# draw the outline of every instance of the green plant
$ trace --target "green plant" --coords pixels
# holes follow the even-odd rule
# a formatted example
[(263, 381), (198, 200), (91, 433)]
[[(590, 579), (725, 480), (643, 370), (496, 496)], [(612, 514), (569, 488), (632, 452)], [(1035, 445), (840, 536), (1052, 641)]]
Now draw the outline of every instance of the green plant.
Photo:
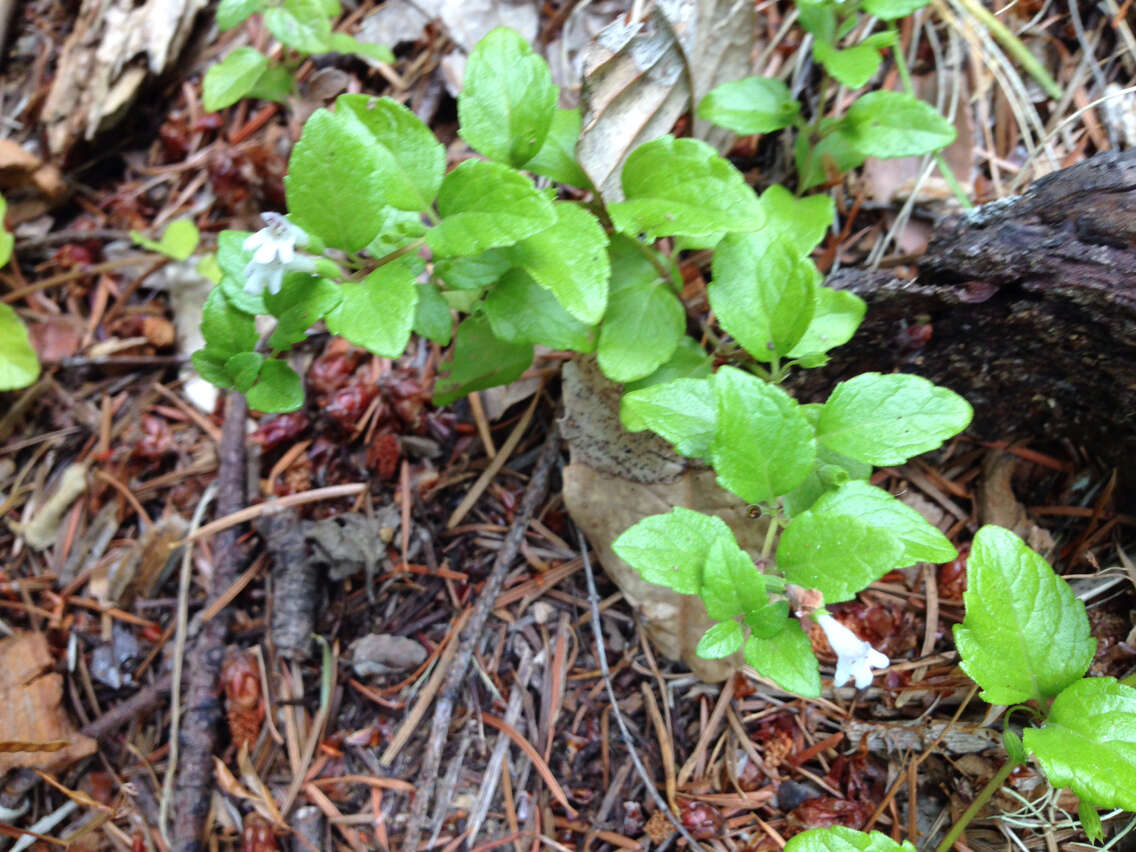
[(265, 28), (283, 45), (283, 58), (277, 61), (249, 46), (238, 47), (229, 53), (224, 60), (208, 69), (203, 82), (203, 106), (210, 112), (222, 109), (245, 97), (284, 102), (293, 91), (295, 71), (307, 56), (326, 53), (355, 54), (386, 63), (395, 61), (388, 47), (360, 41), (344, 33), (333, 32), (332, 21), (341, 14), (339, 0), (283, 0), (277, 3), (266, 0), (221, 0), (216, 13), (216, 25), (222, 31), (238, 26), (254, 14), (261, 13)]
[[(11, 305), (0, 302), (0, 391), (12, 390), (28, 386), (39, 376), (40, 368), (35, 351), (31, 345), (27, 329)], [(0, 267), (5, 266), (10, 259), (14, 243), (13, 235), (2, 225), (7, 206), (4, 198), (0, 195)]]

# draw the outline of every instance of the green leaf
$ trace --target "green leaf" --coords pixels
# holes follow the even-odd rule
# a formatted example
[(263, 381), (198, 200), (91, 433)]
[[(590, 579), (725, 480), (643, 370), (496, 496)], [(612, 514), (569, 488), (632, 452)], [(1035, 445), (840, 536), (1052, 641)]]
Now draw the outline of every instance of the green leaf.
[(799, 486), (783, 497), (783, 507), (788, 517), (795, 517), (811, 507), (825, 493), (842, 485), (849, 480), (868, 480), (872, 471), (871, 465), (849, 458), (818, 444), (817, 451), (817, 458), (812, 469)]
[(598, 347), (598, 362), (604, 374), (615, 381), (628, 382), (648, 376), (671, 358), (679, 342), (685, 335), (685, 310), (671, 287), (670, 283), (646, 257), (643, 250), (628, 238), (617, 235), (611, 243), (611, 281), (607, 309), (600, 331)]
[(1007, 726), (1003, 728), (1002, 741), (1003, 747), (1007, 754), (1007, 759), (1016, 766), (1024, 764), (1028, 758), (1021, 738)]
[(485, 302), (486, 313), (495, 335), (503, 340), (516, 343), (536, 343), (554, 348), (585, 352), (594, 351), (596, 344), (596, 332), (593, 327), (581, 322), (566, 311), (550, 292), (539, 285), (522, 269), (513, 269), (493, 286)]
[(799, 21), (802, 27), (819, 41), (831, 44), (836, 37), (836, 25), (837, 21), (835, 4), (826, 0), (799, 0), (796, 4), (799, 14)]
[(221, 0), (216, 10), (216, 23), (219, 31), (224, 32), (242, 23), (261, 9), (263, 0)]
[(217, 261), (216, 251), (201, 255), (195, 267), (195, 271), (202, 277), (214, 283), (215, 285), (220, 283), (223, 274)]
[(838, 82), (853, 89), (863, 87), (876, 72), (882, 61), (879, 50), (895, 43), (895, 34), (888, 32), (871, 35), (858, 45), (845, 49), (837, 49), (831, 44), (818, 40), (814, 42), (813, 55)]
[(733, 534), (722, 519), (676, 506), (670, 513), (648, 516), (621, 534), (612, 545), (614, 553), (640, 573), (645, 581), (666, 586), (682, 594), (698, 594), (702, 588), (703, 568), (709, 550), (714, 541), (720, 538), (733, 539)]
[(682, 378), (704, 378), (710, 376), (712, 360), (696, 341), (684, 335), (680, 340), (671, 358), (651, 374), (641, 379), (623, 384), (625, 393)]
[(320, 0), (285, 0), (281, 5), (267, 8), (263, 16), (265, 27), (283, 44), (307, 54), (316, 54), (328, 51), (331, 28), (329, 17)]
[(300, 139), (293, 148), (284, 182), (290, 216), (298, 226), (322, 239), (328, 246), (350, 252), (365, 248), (376, 235), (386, 219), (384, 208), (390, 200), (387, 186), (392, 164), (367, 126), (350, 109), (332, 113), (322, 108), (315, 111), (305, 123)]
[(295, 82), (290, 72), (284, 66), (276, 65), (269, 65), (245, 95), (249, 97), (285, 104), (295, 88)]
[(264, 356), (256, 352), (244, 352), (233, 355), (226, 360), (224, 369), (232, 381), (232, 386), (242, 393), (248, 391), (257, 380), (264, 361)]
[(327, 279), (306, 275), (283, 286), (278, 294), (265, 293), (266, 308), (279, 320), (268, 344), (275, 350), (282, 350), (305, 339), (307, 330), (339, 305), (343, 298), (343, 292), (340, 287)]
[(1105, 836), (1099, 813), (1094, 805), (1087, 801), (1081, 799), (1078, 803), (1078, 818), (1089, 842), (1100, 845), (1103, 841)]
[(390, 98), (359, 95), (341, 95), (336, 102), (337, 112), (351, 112), (366, 128), (372, 137), (375, 156), (379, 162), (386, 203), (401, 210), (424, 211), (433, 203), (443, 179), (445, 168), (445, 150), (427, 126), (408, 108)]
[(797, 198), (780, 184), (773, 184), (759, 197), (759, 203), (766, 218), (766, 224), (761, 230), (749, 235), (756, 241), (764, 240), (767, 244), (776, 243), (796, 251), (799, 256), (806, 257), (822, 240), (834, 221), (835, 212), (833, 200), (828, 195), (815, 195), (804, 198)]
[(727, 366), (719, 370), (714, 379), (717, 427), (711, 450), (712, 461), (719, 484), (751, 503), (765, 502), (792, 490), (806, 477), (817, 454), (812, 429), (794, 399), (781, 389), (743, 371)]
[(967, 563), (966, 617), (963, 623), (953, 628), (962, 668), (982, 689), (981, 697), (993, 704), (1008, 704), (1053, 697), (1088, 671), (1097, 643), (1092, 637), (1083, 602), (1077, 600), (1067, 583), (1056, 575), (1044, 559), (1025, 545), (1013, 532), (987, 524), (976, 533)]
[(226, 230), (218, 234), (217, 263), (222, 273), (219, 284), (229, 302), (239, 310), (252, 315), (268, 313), (262, 294), (252, 294), (244, 291), (245, 269), (254, 253), (243, 248), (244, 240), (250, 236), (250, 232)]
[(888, 21), (902, 18), (927, 5), (930, 0), (861, 0), (860, 4), (863, 11), (882, 20)]
[(1040, 729), (1025, 729), (1024, 745), (1037, 759), (1053, 787), (1070, 787), (1081, 799), (1103, 808), (1119, 808), (1136, 812), (1136, 690), (1109, 678), (1080, 679), (1062, 691), (1053, 702), (1045, 726)]
[(904, 545), (895, 534), (870, 525), (854, 516), (821, 512), (814, 508), (801, 514), (792, 521), (782, 535), (777, 550), (777, 563), (789, 581), (798, 585), (819, 590), (828, 604), (852, 599), (856, 594), (899, 564), (904, 552)]
[(891, 158), (921, 155), (939, 150), (951, 144), (956, 136), (956, 130), (933, 106), (906, 93), (887, 91), (875, 91), (860, 98), (848, 110), (844, 119), (854, 146), (864, 156)]
[(237, 47), (219, 63), (210, 67), (204, 77), (202, 87), (202, 101), (204, 109), (208, 112), (214, 112), (225, 108), (235, 103), (249, 93), (268, 66), (268, 58), (253, 47)]
[(800, 111), (800, 103), (792, 97), (786, 84), (779, 79), (755, 76), (719, 85), (709, 92), (702, 100), (698, 107), (698, 117), (743, 135), (768, 133), (790, 126), (796, 122)]
[(336, 308), (326, 315), (328, 330), (378, 355), (393, 358), (400, 356), (406, 347), (414, 320), (418, 294), (415, 284), (416, 264), (413, 258), (404, 257), (373, 270), (362, 282), (341, 284), (342, 300)]
[(527, 177), (504, 165), (478, 160), (466, 160), (449, 173), (443, 181), (437, 203), (443, 221), (430, 231), (427, 238), (431, 250), (438, 256), (477, 255), (491, 248), (512, 245), (557, 223), (558, 215), (551, 201), (535, 189)]
[(823, 445), (852, 458), (876, 465), (901, 464), (912, 457), (936, 448), (968, 426), (974, 412), (967, 401), (953, 392), (915, 375), (866, 373), (838, 385), (824, 405), (817, 426), (817, 440)]
[(744, 638), (740, 624), (732, 620), (717, 623), (708, 629), (703, 635), (696, 648), (696, 654), (703, 659), (719, 659), (729, 656), (742, 648)]
[(711, 619), (722, 620), (758, 611), (768, 603), (763, 574), (759, 572), (748, 554), (740, 548), (732, 537), (718, 537), (711, 542), (703, 570), (703, 585), (700, 593)]
[(4, 224), (4, 218), (6, 214), (7, 204), (5, 199), (0, 194), (0, 267), (6, 265), (10, 259), (14, 243), (14, 237), (7, 229)]
[(231, 356), (206, 347), (192, 353), (191, 360), (194, 367), (202, 378), (221, 389), (230, 389), (234, 387), (234, 383), (226, 368), (227, 361)]
[(694, 379), (682, 378), (624, 393), (621, 399), (620, 417), (624, 428), (631, 432), (649, 429), (674, 444), (676, 451), (685, 456), (705, 459), (709, 459), (716, 428), (716, 411), (713, 385), (711, 379)]
[(898, 500), (886, 491), (862, 481), (853, 480), (845, 483), (836, 490), (823, 495), (811, 509), (818, 514), (841, 514), (853, 516), (872, 527), (888, 531), (897, 537), (904, 547), (901, 563), (895, 567), (904, 567), (920, 562), (943, 563), (956, 559), (957, 551), (947, 538), (916, 511)]
[(491, 285), (500, 279), (512, 267), (512, 262), (505, 249), (498, 248), (470, 257), (459, 257), (439, 259), (435, 262), (433, 272), (434, 277), (443, 281), (448, 288), (463, 290), (477, 290)]
[(349, 35), (341, 33), (332, 33), (329, 39), (329, 49), (333, 52), (358, 55), (389, 65), (395, 63), (395, 57), (390, 48), (384, 45), (361, 41)]
[(429, 283), (415, 283), (418, 296), (412, 329), (419, 335), (447, 347), (451, 340), (453, 325), (453, 318), (448, 304), (436, 285)]
[(788, 354), (789, 358), (800, 359), (826, 352), (849, 341), (861, 323), (866, 310), (866, 304), (860, 297), (850, 292), (821, 286), (817, 288), (816, 308), (809, 326), (801, 338)]
[(547, 64), (517, 32), (499, 26), (482, 38), (469, 55), (462, 90), (458, 97), (459, 134), (477, 151), (493, 160), (520, 168), (536, 155), (544, 144), (556, 107), (557, 93)]
[(382, 223), (376, 236), (366, 247), (366, 251), (376, 258), (381, 258), (396, 251), (425, 236), (429, 228), (424, 224), (420, 212), (401, 210), (389, 206), (382, 209)]
[(857, 139), (847, 119), (826, 119), (821, 120), (818, 130), (819, 136), (814, 143), (809, 132), (800, 132), (794, 144), (794, 152), (801, 192), (828, 181), (828, 169), (832, 168), (841, 174), (861, 165), (867, 157), (856, 146)]
[(593, 185), (579, 165), (576, 155), (576, 149), (582, 124), (580, 108), (562, 109), (558, 108), (554, 114), (543, 145), (533, 158), (523, 165), (526, 170), (548, 178), (558, 183), (583, 188), (589, 188)]
[(35, 350), (31, 345), (27, 329), (13, 308), (5, 303), (0, 303), (0, 391), (12, 390), (28, 386), (38, 378), (40, 369)]
[(788, 602), (783, 599), (771, 601), (760, 607), (745, 614), (744, 619), (745, 624), (750, 627), (754, 636), (760, 639), (770, 639), (782, 631), (788, 623)]
[(627, 201), (611, 204), (608, 210), (616, 229), (633, 236), (643, 232), (651, 240), (666, 236), (708, 237), (729, 232), (758, 230), (764, 223), (764, 217), (753, 191), (739, 172), (706, 143), (690, 138), (678, 139), (668, 135), (639, 146), (629, 155), (622, 172), (622, 185)]
[(879, 832), (866, 833), (842, 826), (833, 826), (828, 828), (814, 829), (799, 834), (790, 839), (785, 847), (784, 852), (916, 852), (916, 847), (909, 842), (898, 843)]
[(811, 643), (796, 619), (789, 619), (783, 628), (770, 638), (761, 638), (752, 634), (745, 644), (745, 661), (763, 676), (771, 680), (784, 690), (806, 697), (819, 697), (821, 693), (819, 666), (811, 647)]
[(714, 278), (708, 288), (709, 301), (722, 326), (757, 360), (768, 363), (786, 356), (806, 332), (814, 313), (817, 299), (814, 267), (810, 261), (799, 256), (788, 246), (748, 234), (733, 234), (725, 237), (714, 252), (712, 264)]
[(433, 398), (434, 404), (438, 406), (448, 405), (472, 392), (510, 383), (518, 379), (531, 364), (534, 352), (531, 344), (502, 341), (494, 335), (487, 319), (481, 315), (474, 315), (463, 320), (458, 327), (452, 359), (445, 361), (440, 365)]
[(558, 201), (552, 207), (557, 220), (551, 226), (517, 242), (508, 252), (514, 264), (524, 269), (542, 286), (550, 290), (563, 307), (581, 322), (593, 326), (603, 318), (608, 299), (608, 286), (611, 270), (607, 249), (608, 238), (598, 220), (590, 213), (577, 205)]
[(203, 307), (201, 331), (209, 349), (226, 358), (236, 353), (254, 350), (258, 341), (258, 336), (255, 327), (255, 318), (234, 306), (226, 296), (221, 286), (211, 289)]
[(304, 397), (302, 381), (299, 375), (284, 361), (272, 359), (265, 361), (261, 367), (258, 382), (245, 393), (250, 409), (270, 413), (295, 411), (303, 405)]
[(130, 232), (132, 240), (144, 248), (161, 253), (175, 260), (184, 261), (191, 256), (197, 245), (199, 237), (198, 230), (190, 219), (179, 219), (170, 223), (165, 230), (160, 241), (156, 242), (147, 238), (139, 232), (134, 230)]

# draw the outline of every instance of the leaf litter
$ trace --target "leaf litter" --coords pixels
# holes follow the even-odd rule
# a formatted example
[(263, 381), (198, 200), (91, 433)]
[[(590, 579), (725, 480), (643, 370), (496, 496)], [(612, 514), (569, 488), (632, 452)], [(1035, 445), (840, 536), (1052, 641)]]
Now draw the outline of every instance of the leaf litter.
[[(441, 350), (423, 342), (398, 360), (376, 358), (316, 334), (301, 355), (317, 400), (303, 414), (256, 418), (248, 465), (251, 494), (182, 540), (219, 470), (225, 413), (185, 384), (185, 352), (155, 324), (172, 322), (184, 338), (191, 275), (166, 275), (165, 263), (128, 245), (126, 234), (190, 216), (209, 241), (221, 228), (255, 228), (259, 211), (281, 207), (283, 171), (302, 116), (245, 103), (211, 116), (200, 108), (200, 75), (219, 53), (215, 33), (184, 48), (171, 86), (135, 88), (178, 50), (176, 35), (152, 30), (143, 65), (121, 92), (142, 92), (137, 114), (106, 114), (104, 103), (61, 112), (46, 73), (73, 80), (76, 35), (94, 22), (38, 0), (14, 24), (0, 89), (9, 137), (0, 167), (17, 249), (1, 297), (29, 322), (47, 374), (33, 388), (4, 394), (0, 427), (3, 699), (3, 822), (86, 848), (163, 848), (163, 812), (180, 807), (160, 781), (170, 766), (171, 667), (187, 667), (189, 730), (198, 695), (226, 721), (206, 752), (179, 758), (200, 768), (208, 818), (188, 824), (222, 848), (520, 848), (542, 836), (555, 847), (645, 849), (650, 842), (745, 850), (777, 850), (792, 833), (822, 824), (874, 827), (914, 840), (930, 835), (991, 776), (999, 725), (969, 705), (970, 683), (959, 671), (948, 627), (962, 618), (966, 542), (983, 519), (1002, 516), (1052, 537), (1059, 564), (1078, 575), (1099, 645), (1091, 673), (1124, 676), (1133, 666), (1132, 565), (1121, 546), (1136, 521), (1085, 449), (1035, 436), (988, 446), (964, 436), (934, 457), (879, 471), (873, 482), (926, 511), (963, 552), (954, 564), (893, 572), (833, 614), (893, 660), (868, 690), (829, 689), (819, 701), (796, 700), (741, 667), (707, 684), (651, 646), (623, 592), (597, 570), (609, 543), (598, 530), (583, 551), (561, 495), (555, 356), (530, 371), (517, 395), (437, 409), (429, 401)], [(960, 141), (947, 160), (979, 202), (1003, 197), (1053, 169), (1129, 139), (1133, 36), (1115, 3), (1104, 14), (1031, 2), (1006, 10), (1011, 30), (1067, 93), (1056, 103), (957, 2), (935, 4), (903, 25), (901, 42), (922, 88), (954, 111)], [(805, 82), (809, 69), (786, 61), (801, 41), (788, 4), (657, 4), (641, 16), (614, 7), (596, 39), (560, 45), (564, 56), (584, 56), (585, 168), (607, 197), (629, 148), (663, 132), (706, 134), (685, 116), (713, 84), (759, 72)], [(845, 226), (817, 255), (828, 267), (879, 260), (902, 272), (944, 199), (928, 166), (887, 162), (829, 186)], [(344, 64), (345, 86), (401, 98), (453, 139), (441, 56), (483, 25), (459, 4), (438, 4), (441, 21), (405, 28), (397, 67)], [(1022, 842), (1071, 844), (1076, 830), (1047, 814), (1077, 810), (1025, 767), (1004, 791), (1006, 815), (968, 834), (970, 849)], [(773, 137), (713, 140), (760, 184), (786, 171), (788, 154)], [(581, 18), (590, 3), (528, 7), (538, 45), (593, 34)], [(228, 626), (200, 693), (189, 682), (200, 661), (182, 655), (221, 618)], [(705, 319), (705, 257), (682, 257), (688, 315)], [(840, 110), (839, 94), (796, 88), (813, 111)], [(176, 641), (179, 569), (185, 570), (185, 643)], [(91, 83), (98, 87), (129, 66), (121, 50)], [(475, 15), (510, 15), (515, 4), (485, 3)], [(1059, 39), (1074, 45), (1064, 61), (1045, 46)], [(836, 657), (813, 635), (828, 675)], [(366, 2), (349, 25), (386, 7)], [(331, 523), (342, 533), (306, 535)], [(378, 643), (364, 666), (364, 642)]]

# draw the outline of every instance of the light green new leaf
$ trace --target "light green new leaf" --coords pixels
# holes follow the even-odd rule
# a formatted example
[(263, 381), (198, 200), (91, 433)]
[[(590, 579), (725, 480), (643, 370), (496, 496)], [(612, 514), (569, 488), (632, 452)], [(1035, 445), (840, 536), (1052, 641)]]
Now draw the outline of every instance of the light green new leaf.
[(8, 263), (14, 246), (14, 236), (8, 231), (4, 225), (4, 218), (6, 214), (7, 202), (1, 194), (0, 197), (0, 268)]
[(360, 282), (341, 284), (342, 302), (326, 316), (328, 330), (378, 355), (393, 358), (400, 356), (406, 347), (415, 317), (418, 294), (415, 284), (417, 265), (414, 258), (405, 257), (377, 268)]
[(956, 137), (956, 129), (933, 106), (906, 93), (890, 91), (875, 91), (860, 98), (848, 110), (843, 120), (855, 148), (866, 157), (895, 158), (931, 153), (950, 145)]
[(628, 382), (648, 376), (671, 358), (685, 331), (685, 310), (668, 282), (631, 239), (617, 235), (611, 243), (611, 278), (607, 309), (600, 331), (598, 347), (598, 362), (604, 374), (615, 381)]
[(722, 326), (757, 360), (768, 363), (785, 356), (803, 336), (813, 316), (817, 299), (816, 294), (815, 269), (811, 262), (779, 242), (771, 242), (752, 234), (735, 234), (724, 237), (712, 256), (713, 279), (708, 288), (709, 301)]
[(482, 315), (468, 316), (458, 327), (452, 359), (441, 363), (432, 401), (439, 406), (448, 405), (472, 392), (510, 383), (518, 379), (531, 364), (534, 352), (532, 344), (502, 341), (494, 335), (487, 319)]
[(265, 27), (283, 44), (307, 54), (316, 54), (328, 51), (331, 32), (330, 19), (320, 0), (285, 0), (281, 5), (268, 7), (263, 14)]
[(14, 309), (5, 303), (0, 303), (0, 392), (29, 386), (39, 376), (40, 368), (35, 351), (30, 342), (28, 331)]
[(230, 389), (234, 387), (234, 382), (226, 367), (228, 361), (232, 356), (206, 347), (195, 351), (191, 356), (191, 361), (198, 374), (204, 379), (220, 389)]
[(418, 212), (401, 210), (388, 206), (382, 210), (382, 223), (376, 235), (368, 245), (365, 250), (375, 258), (382, 258), (425, 236), (429, 229)]
[(766, 224), (762, 229), (749, 236), (756, 240), (763, 240), (767, 243), (777, 243), (794, 250), (802, 257), (806, 257), (821, 242), (834, 220), (835, 211), (832, 199), (826, 195), (815, 195), (803, 198), (797, 198), (780, 184), (773, 184), (759, 197), (759, 203), (766, 219)]
[(868, 480), (872, 471), (871, 465), (851, 459), (818, 444), (817, 457), (812, 469), (800, 485), (783, 497), (782, 503), (788, 517), (793, 518), (813, 506), (822, 495), (839, 487), (850, 480)]
[(286, 196), (291, 218), (303, 229), (321, 238), (328, 246), (350, 252), (365, 248), (377, 234), (386, 218), (385, 207), (391, 201), (387, 183), (392, 164), (366, 124), (349, 109), (332, 113), (325, 109), (317, 109), (305, 123), (300, 139), (293, 148), (285, 181)]
[(637, 570), (645, 581), (669, 587), (682, 594), (698, 594), (702, 587), (703, 569), (709, 549), (715, 540), (721, 538), (733, 540), (733, 534), (722, 519), (676, 506), (670, 513), (649, 516), (623, 532), (612, 545), (614, 553)]
[(288, 69), (279, 65), (269, 65), (247, 93), (247, 97), (270, 101), (285, 104), (295, 88), (295, 81)]
[(608, 286), (611, 270), (607, 249), (608, 238), (598, 220), (583, 208), (569, 202), (556, 202), (552, 207), (557, 220), (551, 226), (517, 242), (507, 251), (514, 264), (524, 269), (542, 286), (550, 290), (563, 307), (581, 322), (592, 326), (602, 320), (608, 301)]
[(173, 259), (181, 261), (188, 259), (196, 248), (199, 238), (198, 230), (190, 219), (180, 219), (172, 222), (168, 225), (159, 241), (150, 240), (137, 231), (131, 231), (131, 237), (134, 242), (149, 250), (161, 253)]
[(434, 263), (433, 278), (443, 281), (448, 289), (475, 291), (495, 283), (512, 267), (512, 262), (505, 248), (496, 248), (471, 257), (457, 257), (440, 259)]
[(827, 828), (809, 830), (791, 838), (785, 847), (784, 852), (916, 852), (916, 847), (909, 842), (898, 843), (880, 832), (867, 833), (843, 826), (834, 826)]
[(690, 138), (678, 139), (668, 135), (641, 145), (632, 152), (624, 166), (621, 178), (626, 201), (609, 205), (609, 213), (617, 230), (632, 236), (643, 233), (652, 240), (665, 236), (707, 237), (730, 232), (758, 230), (765, 220), (753, 191), (738, 171), (706, 143)]
[(250, 409), (271, 413), (295, 411), (303, 405), (304, 397), (302, 379), (285, 361), (271, 359), (265, 361), (261, 366), (257, 383), (245, 393)]
[(535, 156), (544, 144), (556, 108), (557, 92), (547, 64), (518, 33), (511, 29), (499, 26), (482, 38), (469, 55), (462, 90), (458, 97), (459, 134), (477, 151), (493, 160), (519, 168)]
[(351, 112), (371, 134), (376, 157), (380, 164), (382, 180), (387, 204), (405, 211), (424, 211), (433, 203), (443, 179), (445, 168), (445, 150), (427, 126), (408, 108), (389, 98), (377, 98), (361, 95), (341, 95), (336, 102), (337, 112)]
[(307, 330), (331, 311), (341, 302), (343, 295), (341, 288), (328, 279), (305, 275), (286, 283), (278, 294), (264, 293), (267, 310), (279, 320), (268, 344), (275, 350), (283, 350), (305, 339)]
[(591, 188), (591, 182), (579, 165), (576, 155), (576, 148), (582, 124), (580, 108), (556, 110), (543, 145), (533, 158), (523, 165), (526, 170), (548, 178), (559, 183), (582, 188)]
[[(232, 381), (232, 385), (237, 390), (243, 393), (248, 391), (256, 381), (265, 360), (264, 356), (257, 352), (242, 352), (229, 357), (225, 362), (224, 369)], [(201, 351), (207, 353), (208, 349)]]
[(960, 396), (921, 377), (907, 374), (865, 373), (838, 385), (824, 405), (817, 424), (817, 440), (823, 445), (852, 458), (875, 465), (902, 464), (910, 458), (938, 447), (947, 439), (959, 433), (969, 425), (974, 412), (968, 402)]
[(717, 428), (711, 450), (712, 461), (719, 484), (751, 503), (766, 502), (791, 491), (802, 482), (812, 467), (817, 452), (812, 429), (795, 400), (783, 390), (739, 369), (727, 366), (719, 370), (714, 379)]
[(596, 344), (596, 330), (569, 314), (549, 291), (539, 285), (522, 269), (513, 269), (492, 287), (485, 301), (486, 313), (495, 335), (503, 340), (516, 343), (535, 343), (553, 348), (585, 352), (594, 351)]
[(238, 309), (226, 296), (222, 287), (218, 286), (211, 290), (204, 304), (201, 325), (201, 331), (209, 349), (226, 358), (237, 353), (255, 350), (258, 339), (255, 324), (255, 317)]
[(418, 297), (413, 324), (414, 332), (443, 346), (448, 346), (452, 337), (453, 319), (449, 306), (436, 285), (429, 283), (415, 283)]
[(219, 63), (210, 67), (206, 72), (202, 86), (202, 101), (204, 109), (208, 112), (214, 112), (225, 108), (235, 103), (250, 92), (268, 66), (268, 58), (254, 48), (245, 46), (234, 49)]
[(386, 64), (393, 64), (396, 60), (390, 48), (384, 45), (361, 41), (347, 34), (333, 32), (328, 40), (329, 50), (333, 52), (362, 56)]
[(665, 383), (655, 384), (633, 391), (625, 391), (621, 399), (620, 417), (624, 428), (631, 432), (649, 429), (674, 444), (676, 451), (685, 456), (706, 459), (710, 457), (717, 422), (713, 383), (711, 379), (680, 378)]
[(821, 286), (816, 289), (817, 302), (813, 316), (803, 336), (789, 352), (788, 357), (793, 359), (824, 353), (849, 341), (861, 323), (866, 311), (866, 304), (860, 297), (850, 292)]
[(758, 611), (768, 603), (763, 574), (759, 572), (750, 556), (738, 546), (733, 538), (719, 537), (711, 543), (703, 570), (703, 585), (700, 593), (711, 619), (722, 620)]
[(790, 126), (798, 119), (800, 103), (792, 97), (786, 84), (777, 78), (755, 76), (722, 84), (710, 91), (702, 100), (698, 107), (698, 117), (743, 135), (768, 133)]
[(624, 384), (624, 393), (683, 378), (705, 378), (711, 374), (712, 360), (696, 341), (684, 335), (680, 340), (672, 356), (659, 368), (644, 378)]
[(957, 557), (957, 551), (947, 538), (916, 511), (898, 500), (886, 491), (863, 481), (853, 480), (820, 497), (812, 508), (813, 512), (820, 514), (841, 514), (853, 516), (872, 527), (888, 531), (899, 539), (904, 548), (901, 560), (895, 567), (906, 567), (921, 561), (943, 564)]
[(844, 49), (838, 49), (831, 44), (819, 40), (814, 42), (813, 55), (838, 82), (853, 89), (863, 87), (876, 72), (882, 61), (879, 50), (895, 43), (895, 35), (886, 31), (870, 36), (858, 45)]
[(861, 0), (861, 8), (867, 13), (883, 20), (894, 20), (905, 17), (928, 4), (929, 0)]
[(814, 145), (808, 132), (799, 133), (794, 144), (794, 153), (800, 190), (804, 191), (828, 181), (830, 168), (839, 175), (863, 164), (867, 156), (856, 147), (858, 140), (845, 116), (840, 119), (823, 118), (818, 129), (819, 136)]
[(726, 620), (718, 623), (709, 628), (703, 635), (696, 648), (696, 654), (702, 659), (720, 659), (728, 656), (741, 649), (744, 637), (741, 626), (736, 620)]
[(1093, 658), (1096, 642), (1091, 636), (1084, 603), (1076, 599), (1069, 585), (1054, 573), (1050, 565), (1011, 531), (990, 524), (978, 530), (967, 562), (966, 619), (953, 630), (963, 669), (982, 689), (982, 698), (993, 704), (1009, 704), (1052, 697), (1085, 674)]
[(1054, 700), (1044, 727), (1040, 729), (1027, 728), (1024, 733), (1024, 747), (1036, 756), (1052, 786), (1071, 788), (1081, 799), (1102, 808), (1117, 808), (1136, 812), (1136, 690), (1111, 678), (1092, 678), (1077, 681), (1066, 688)]
[(771, 680), (784, 690), (806, 697), (820, 697), (821, 689), (818, 662), (811, 648), (811, 643), (796, 619), (789, 619), (783, 628), (769, 638), (762, 638), (752, 634), (745, 644), (745, 661), (763, 676)]
[(436, 204), (443, 221), (429, 232), (426, 240), (436, 256), (477, 255), (491, 248), (512, 245), (558, 223), (557, 211), (545, 195), (537, 191), (528, 178), (505, 165), (478, 160), (466, 160), (444, 177)]
[(215, 18), (218, 29), (223, 32), (233, 28), (246, 20), (253, 14), (261, 9), (264, 0), (222, 0), (218, 5)]
[(834, 603), (852, 599), (861, 590), (899, 565), (904, 552), (904, 546), (897, 536), (881, 528), (872, 526), (853, 516), (820, 512), (815, 507), (795, 518), (781, 536), (777, 551), (777, 563), (789, 581), (803, 587), (817, 589), (823, 594), (826, 603)]

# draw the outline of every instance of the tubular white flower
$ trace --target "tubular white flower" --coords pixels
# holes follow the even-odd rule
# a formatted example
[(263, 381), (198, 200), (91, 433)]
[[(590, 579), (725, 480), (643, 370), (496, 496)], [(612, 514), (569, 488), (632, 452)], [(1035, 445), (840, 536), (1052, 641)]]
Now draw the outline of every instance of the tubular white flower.
[(295, 247), (305, 248), (311, 240), (306, 232), (286, 219), (283, 215), (273, 212), (266, 212), (261, 215), (268, 226), (247, 237), (243, 244), (244, 250), (253, 252), (253, 258), (245, 267), (245, 291), (256, 296), (266, 289), (275, 294), (280, 291), (284, 275), (288, 272), (314, 273), (316, 266), (315, 258), (296, 254)]
[(873, 679), (872, 669), (884, 669), (890, 664), (888, 657), (875, 649), (867, 642), (860, 639), (850, 630), (827, 613), (813, 616), (824, 631), (830, 645), (838, 658), (833, 686), (840, 687), (853, 678), (858, 689), (866, 688)]

